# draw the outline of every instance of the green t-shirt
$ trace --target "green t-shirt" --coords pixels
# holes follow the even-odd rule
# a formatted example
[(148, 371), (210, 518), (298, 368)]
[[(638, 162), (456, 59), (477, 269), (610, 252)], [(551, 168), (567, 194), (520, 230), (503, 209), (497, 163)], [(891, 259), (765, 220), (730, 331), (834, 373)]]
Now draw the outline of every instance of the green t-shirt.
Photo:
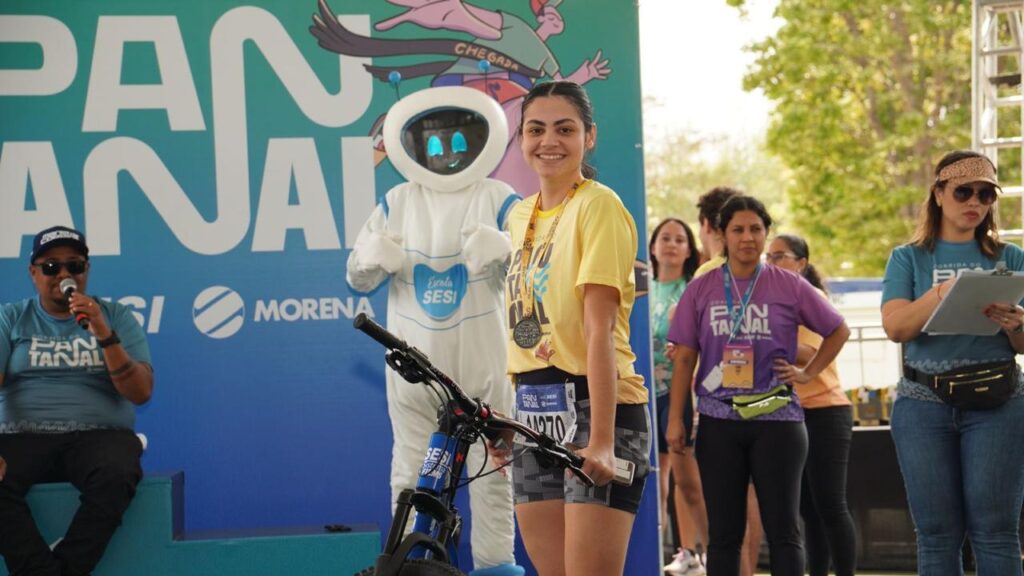
[(650, 304), (651, 310), (651, 326), (653, 338), (654, 368), (654, 379), (656, 395), (660, 396), (667, 393), (671, 386), (673, 362), (664, 354), (668, 343), (667, 336), (669, 326), (675, 309), (687, 285), (687, 281), (683, 278), (673, 281), (664, 283), (656, 281), (651, 282)]

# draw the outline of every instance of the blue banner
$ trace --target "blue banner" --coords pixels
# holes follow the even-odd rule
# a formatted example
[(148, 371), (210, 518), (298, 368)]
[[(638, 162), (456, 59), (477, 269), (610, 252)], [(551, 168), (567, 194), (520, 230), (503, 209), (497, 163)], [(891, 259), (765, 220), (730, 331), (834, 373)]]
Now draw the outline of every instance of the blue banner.
[[(361, 312), (384, 321), (386, 289), (368, 295), (352, 292), (345, 284), (344, 264), (358, 231), (383, 193), (401, 181), (379, 143), (381, 118), (398, 97), (434, 85), (459, 83), (494, 95), (513, 118), (527, 88), (543, 78), (569, 78), (585, 84), (596, 106), (600, 140), (592, 162), (602, 170), (599, 179), (619, 192), (645, 237), (637, 14), (634, 2), (472, 1), (473, 6), (503, 19), (492, 31), (432, 22), (402, 6), (383, 2), (335, 0), (329, 4), (351, 43), (342, 46), (311, 34), (317, 1), (265, 0), (253, 6), (234, 0), (168, 3), (149, 0), (35, 1), (0, 5), (0, 303), (34, 295), (27, 268), (31, 236), (51, 224), (71, 225), (87, 234), (92, 263), (88, 293), (129, 305), (149, 337), (155, 371), (154, 398), (138, 411), (137, 429), (150, 439), (143, 463), (147, 471), (185, 470), (187, 529), (198, 530), (292, 525), (389, 521), (391, 437), (385, 397), (383, 349), (351, 327), (351, 319)], [(627, 573), (653, 573), (660, 568), (653, 477), (634, 534)], [(513, 138), (497, 176), (526, 196), (537, 190)], [(639, 299), (633, 317), (633, 343), (645, 378), (650, 372), (646, 298)], [(464, 270), (450, 270), (442, 277), (416, 276), (417, 283), (455, 287), (466, 281)], [(440, 294), (430, 313), (442, 319), (455, 305)], [(481, 79), (481, 59), (492, 67)]]

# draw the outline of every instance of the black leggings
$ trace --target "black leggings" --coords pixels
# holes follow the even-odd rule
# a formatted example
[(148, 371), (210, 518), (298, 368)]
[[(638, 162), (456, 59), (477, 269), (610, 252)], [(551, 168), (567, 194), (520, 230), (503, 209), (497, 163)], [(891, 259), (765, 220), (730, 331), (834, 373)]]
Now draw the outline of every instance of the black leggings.
[(854, 523), (848, 508), (846, 497), (847, 476), (853, 419), (851, 406), (835, 406), (805, 410), (805, 420), (809, 441), (808, 457), (804, 471), (800, 510), (805, 523), (805, 543), (807, 551), (807, 565), (810, 576), (827, 576), (831, 558), (836, 576), (853, 576), (856, 563), (856, 539)]
[(803, 576), (803, 550), (798, 518), (799, 514), (800, 481), (808, 449), (807, 433), (803, 422), (757, 421), (742, 421), (713, 418), (702, 414), (697, 433), (696, 451), (709, 521), (708, 576), (738, 576), (740, 572), (740, 556), (746, 523), (747, 486), (752, 477), (758, 499), (760, 512), (770, 550), (770, 567), (772, 576)]

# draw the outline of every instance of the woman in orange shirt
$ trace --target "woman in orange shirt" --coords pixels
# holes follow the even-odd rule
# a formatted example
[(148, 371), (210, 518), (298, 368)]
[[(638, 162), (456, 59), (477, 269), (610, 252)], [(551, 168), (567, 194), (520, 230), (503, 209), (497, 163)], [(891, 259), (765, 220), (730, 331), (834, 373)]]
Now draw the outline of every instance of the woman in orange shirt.
[[(855, 528), (846, 500), (846, 483), (853, 424), (852, 405), (840, 387), (837, 367), (834, 361), (812, 381), (794, 387), (804, 411), (809, 443), (801, 490), (801, 514), (805, 523), (806, 565), (810, 576), (827, 576), (831, 558), (836, 576), (853, 576), (856, 562), (856, 545)], [(819, 273), (809, 261), (809, 249), (805, 239), (794, 235), (779, 235), (769, 245), (766, 255), (768, 263), (801, 275), (825, 296), (825, 288)], [(822, 340), (819, 336), (801, 325), (798, 336), (797, 364), (802, 365), (813, 357)]]

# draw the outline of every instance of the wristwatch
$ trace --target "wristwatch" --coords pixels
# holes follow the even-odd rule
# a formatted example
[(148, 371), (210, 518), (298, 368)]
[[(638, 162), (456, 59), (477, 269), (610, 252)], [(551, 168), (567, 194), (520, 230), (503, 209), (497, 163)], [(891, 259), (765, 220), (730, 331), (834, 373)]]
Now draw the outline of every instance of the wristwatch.
[(104, 348), (121, 343), (121, 341), (116, 332), (112, 330), (110, 335), (106, 339), (98, 340), (97, 343), (100, 348)]

